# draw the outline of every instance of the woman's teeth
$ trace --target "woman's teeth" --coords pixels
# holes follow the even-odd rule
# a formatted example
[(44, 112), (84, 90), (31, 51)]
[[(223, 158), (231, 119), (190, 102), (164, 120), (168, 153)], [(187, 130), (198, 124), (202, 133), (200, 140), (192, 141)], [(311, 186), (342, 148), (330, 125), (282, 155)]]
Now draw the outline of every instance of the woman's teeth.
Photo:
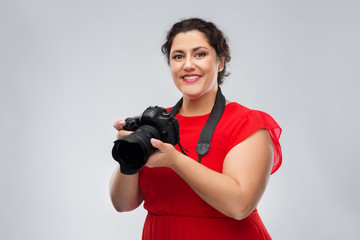
[(195, 79), (200, 77), (196, 75), (197, 76), (185, 76), (182, 78), (187, 79)]

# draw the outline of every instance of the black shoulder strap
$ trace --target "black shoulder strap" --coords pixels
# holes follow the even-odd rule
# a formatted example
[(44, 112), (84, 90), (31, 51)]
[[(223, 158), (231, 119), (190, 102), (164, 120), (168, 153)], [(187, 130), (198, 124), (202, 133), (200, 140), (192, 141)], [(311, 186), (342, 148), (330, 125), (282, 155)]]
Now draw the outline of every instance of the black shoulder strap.
[(200, 136), (199, 140), (196, 147), (196, 151), (199, 157), (198, 162), (201, 162), (201, 158), (208, 152), (210, 148), (210, 144), (213, 133), (219, 121), (224, 110), (226, 101), (224, 96), (219, 87), (217, 94), (214, 106), (213, 107), (209, 117), (202, 130)]
[[(200, 137), (196, 147), (196, 151), (199, 157), (197, 162), (201, 162), (202, 157), (208, 152), (210, 148), (210, 144), (213, 133), (220, 119), (225, 107), (226, 101), (224, 96), (221, 91), (220, 87), (219, 86), (218, 90), (213, 108), (205, 125), (201, 131)], [(170, 115), (171, 113), (174, 117), (176, 115), (182, 105), (183, 101), (182, 97), (170, 111)]]
[(181, 105), (182, 107), (183, 102), (183, 98), (182, 97), (170, 111), (170, 114), (175, 117), (175, 115), (179, 112)]

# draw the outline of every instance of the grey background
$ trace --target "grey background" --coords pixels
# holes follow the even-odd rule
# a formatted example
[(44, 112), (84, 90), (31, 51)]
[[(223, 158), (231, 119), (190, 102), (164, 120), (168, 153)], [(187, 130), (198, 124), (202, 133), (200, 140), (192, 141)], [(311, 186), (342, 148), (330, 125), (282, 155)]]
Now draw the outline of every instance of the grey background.
[(111, 125), (115, 120), (138, 114), (150, 105), (171, 106), (181, 96), (173, 85), (168, 67), (160, 51), (166, 31), (174, 22), (186, 17), (199, 16), (215, 22), (229, 38), (233, 59), (230, 64), (231, 76), (226, 80), (223, 90), (228, 99), (270, 113), (284, 129), (281, 139), (283, 151), (283, 166), (273, 175), (259, 208), (263, 220), (274, 239), (360, 239), (359, 226), (360, 203), (359, 183), (359, 132), (360, 112), (359, 104), (360, 50), (359, 43), (360, 1), (204, 1), (118, 1), (74, 0), (50, 1), (0, 0), (0, 213), (0, 239), (140, 239), (145, 212), (141, 207), (133, 212), (120, 214), (112, 208), (108, 194), (108, 181), (117, 163), (111, 159), (110, 151), (116, 134)]

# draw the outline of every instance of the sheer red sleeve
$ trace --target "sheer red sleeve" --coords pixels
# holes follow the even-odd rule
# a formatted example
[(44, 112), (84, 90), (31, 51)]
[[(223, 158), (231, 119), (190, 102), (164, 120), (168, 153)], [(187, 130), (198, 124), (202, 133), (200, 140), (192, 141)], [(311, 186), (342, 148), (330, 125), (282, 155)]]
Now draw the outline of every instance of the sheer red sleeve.
[(274, 160), (272, 169), (271, 174), (277, 171), (281, 165), (282, 161), (282, 155), (281, 146), (279, 140), (282, 130), (275, 120), (268, 114), (264, 112), (255, 110), (250, 110), (241, 118), (236, 121), (238, 125), (232, 134), (229, 147), (228, 147), (227, 151), (229, 151), (235, 146), (244, 140), (257, 130), (262, 129), (267, 129), (269, 133), (272, 140), (274, 151)]

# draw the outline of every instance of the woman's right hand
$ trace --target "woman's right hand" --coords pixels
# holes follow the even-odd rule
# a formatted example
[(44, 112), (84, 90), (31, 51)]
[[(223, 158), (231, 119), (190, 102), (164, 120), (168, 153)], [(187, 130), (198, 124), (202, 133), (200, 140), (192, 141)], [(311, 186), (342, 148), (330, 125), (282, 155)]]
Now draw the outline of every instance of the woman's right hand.
[[(131, 175), (125, 175), (120, 172), (120, 165), (118, 165), (115, 170), (111, 178), (110, 183), (110, 197), (114, 207), (118, 212), (130, 211), (138, 207), (143, 201), (139, 185), (139, 177), (138, 173)], [(125, 124), (125, 120), (118, 120), (112, 125), (117, 131), (116, 138), (118, 139), (126, 135), (133, 133), (133, 131), (127, 131), (122, 129)]]
[(122, 137), (123, 136), (128, 135), (132, 133), (132, 131), (129, 131), (123, 130), (123, 126), (125, 125), (125, 121), (123, 120), (120, 120), (116, 121), (113, 125), (113, 126), (117, 131), (116, 138), (118, 139)]

